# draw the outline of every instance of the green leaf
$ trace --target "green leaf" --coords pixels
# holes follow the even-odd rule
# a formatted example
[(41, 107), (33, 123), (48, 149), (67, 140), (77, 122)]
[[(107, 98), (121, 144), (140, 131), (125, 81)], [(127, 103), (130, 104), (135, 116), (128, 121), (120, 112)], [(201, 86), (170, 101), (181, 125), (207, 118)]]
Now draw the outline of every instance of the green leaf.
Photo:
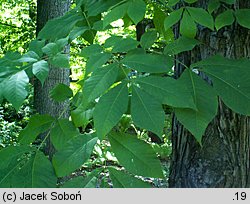
[(53, 57), (49, 59), (50, 63), (57, 68), (70, 68), (69, 62), (69, 58), (68, 54), (63, 54), (59, 53), (57, 54)]
[(95, 16), (102, 13), (103, 12), (107, 11), (110, 8), (116, 5), (122, 1), (119, 0), (100, 0), (96, 1), (87, 1), (86, 6), (85, 4), (86, 8), (85, 8), (88, 12), (88, 16)]
[(114, 8), (105, 16), (104, 15), (103, 22), (103, 27), (105, 28), (111, 23), (115, 21), (124, 17), (127, 11), (129, 3), (128, 5), (128, 3), (124, 3)]
[(16, 110), (18, 110), (27, 96), (28, 94), (27, 88), (29, 81), (29, 79), (25, 71), (23, 70), (13, 75), (8, 79), (7, 78), (4, 82), (4, 87), (3, 93), (4, 91), (4, 96), (13, 106)]
[[(23, 155), (24, 154), (33, 150), (31, 147), (27, 146), (9, 146), (0, 150), (0, 158), (1, 160), (0, 165), (0, 169), (1, 171), (5, 169), (13, 169), (9, 167), (9, 166), (16, 162), (18, 158), (22, 157)], [(0, 184), (3, 180), (3, 178), (8, 176), (1, 173), (0, 176)]]
[(112, 35), (110, 36), (112, 37), (107, 38), (105, 42), (104, 47), (107, 48), (113, 47), (119, 43), (123, 38), (122, 36)]
[(165, 56), (161, 55), (151, 54), (130, 54), (132, 55), (127, 55), (121, 62), (127, 66), (132, 69), (134, 69), (140, 72), (159, 73), (164, 73), (169, 72), (172, 67), (172, 63), (169, 67), (169, 65)]
[(44, 82), (48, 75), (49, 71), (49, 67), (47, 61), (43, 60), (42, 60), (40, 61), (39, 61), (33, 64), (33, 66), (32, 71), (34, 75), (38, 78), (42, 85), (44, 84)]
[(202, 135), (203, 135), (209, 123), (215, 116), (217, 112), (217, 105), (218, 107), (217, 97), (215, 92), (211, 86), (198, 76), (189, 69), (186, 69), (179, 79), (180, 83), (185, 84), (192, 94), (193, 96), (194, 102), (198, 110), (188, 109), (184, 109), (176, 108), (175, 111), (177, 118), (184, 126), (186, 128), (193, 134), (197, 141), (201, 144)]
[(153, 149), (150, 145), (143, 141), (138, 139), (136, 136), (123, 133), (112, 133), (108, 135), (111, 145), (111, 147), (115, 154), (120, 164), (124, 166), (126, 170), (134, 174), (146, 177), (163, 178), (163, 174), (161, 164), (155, 153)]
[(235, 2), (235, 0), (221, 0), (219, 1), (224, 2), (228, 4), (234, 4)]
[(53, 165), (55, 169), (56, 173), (58, 177), (62, 177), (67, 175), (71, 173), (77, 169), (81, 167), (82, 164), (88, 160), (90, 156), (97, 141), (97, 137), (93, 135), (89, 134), (84, 134), (73, 138), (67, 142), (64, 148), (56, 153), (53, 158)]
[(87, 97), (89, 102), (92, 101), (101, 95), (113, 84), (117, 77), (119, 68), (119, 64), (115, 63), (114, 63), (98, 69), (91, 75), (91, 77), (87, 79), (84, 83), (83, 92), (86, 96)]
[(31, 51), (30, 51), (26, 53), (17, 61), (24, 63), (23, 62), (31, 63), (34, 62), (37, 62), (39, 58), (39, 57), (35, 52)]
[(112, 167), (110, 167), (108, 168), (110, 177), (114, 188), (151, 188), (152, 186), (150, 184), (143, 181), (123, 171), (118, 170)]
[(154, 12), (153, 21), (155, 28), (159, 33), (164, 34), (166, 33), (164, 27), (164, 22), (167, 15), (156, 5), (154, 7)]
[[(87, 188), (85, 187), (87, 186), (83, 185), (84, 181), (84, 178), (81, 176), (76, 176), (78, 177), (75, 177), (65, 182), (61, 188)], [(93, 186), (94, 189), (96, 186)], [(94, 178), (96, 179), (95, 176)], [(91, 186), (90, 188), (92, 188)]]
[(19, 187), (45, 188), (56, 188), (56, 184), (57, 180), (54, 170), (51, 163), (48, 159), (42, 152), (38, 151), (27, 161), (27, 163), (18, 170), (12, 178), (12, 182), (14, 181), (13, 180), (17, 182), (15, 187)]
[(16, 52), (8, 52), (3, 56), (5, 57), (0, 58), (0, 62), (1, 66), (6, 67), (4, 66), (12, 67), (19, 66), (23, 64), (18, 61), (21, 57), (22, 57), (20, 53)]
[(180, 0), (168, 0), (168, 4), (169, 6), (173, 6), (177, 4)]
[(2, 90), (3, 90), (3, 85), (4, 84), (0, 83), (0, 103), (1, 105), (4, 98)]
[(94, 120), (95, 129), (96, 129), (99, 139), (103, 139), (108, 132), (118, 123), (123, 114), (127, 111), (128, 103), (128, 92), (127, 83), (122, 83), (124, 84), (120, 84), (101, 97), (96, 106), (93, 114)]
[(74, 137), (78, 136), (80, 134), (78, 130), (73, 124), (72, 122), (67, 119), (58, 119), (51, 130), (51, 131), (50, 135), (51, 141), (56, 149), (58, 150), (62, 150), (67, 142), (68, 141)]
[(113, 53), (120, 52), (127, 52), (134, 49), (138, 46), (139, 42), (130, 37), (124, 38), (121, 36), (112, 36), (106, 40), (105, 43), (105, 48), (109, 48), (112, 47), (112, 51)]
[(250, 9), (239, 9), (235, 11), (235, 14), (237, 22), (243, 27), (250, 29)]
[(110, 53), (102, 52), (103, 53), (99, 53), (92, 55), (91, 55), (86, 64), (86, 72), (85, 74), (87, 75), (101, 67), (110, 59), (111, 55)]
[(164, 54), (173, 54), (175, 55), (180, 53), (186, 51), (192, 50), (195, 46), (200, 44), (201, 43), (197, 40), (192, 38), (184, 37), (186, 36), (181, 36), (176, 40), (166, 46), (164, 50)]
[(146, 10), (146, 5), (144, 1), (142, 0), (129, 0), (129, 4), (127, 12), (128, 15), (135, 24), (137, 24), (144, 18)]
[(10, 147), (3, 148), (0, 152), (0, 161), (1, 159), (0, 166), (0, 188), (6, 188), (11, 187), (14, 185), (15, 187), (15, 184), (12, 183), (12, 179), (13, 175), (18, 169), (21, 161), (18, 161), (18, 159), (22, 157), (25, 154), (31, 151), (31, 148), (27, 146), (8, 146)]
[(194, 38), (196, 35), (197, 29), (196, 25), (194, 21), (186, 10), (185, 10), (183, 14), (183, 17), (180, 24), (180, 33), (184, 36), (190, 38)]
[[(3, 83), (5, 79), (6, 81), (6, 78), (10, 77), (10, 76), (15, 74), (20, 71), (18, 68), (14, 67), (10, 67), (3, 65), (1, 65), (0, 68), (1, 72), (0, 70), (0, 84), (2, 81)], [(1, 90), (2, 92), (4, 91), (2, 90)]]
[(45, 40), (36, 40), (38, 39), (31, 41), (31, 43), (29, 45), (29, 50), (34, 52), (40, 57), (42, 57), (43, 54), (42, 49), (43, 48), (45, 44)]
[(208, 12), (211, 14), (212, 13), (220, 7), (220, 3), (219, 0), (210, 0), (208, 6)]
[(49, 96), (50, 94), (50, 98), (54, 99), (55, 101), (60, 102), (64, 101), (72, 97), (73, 96), (73, 92), (69, 86), (65, 84), (60, 83), (58, 84), (51, 90)]
[(70, 32), (69, 37), (70, 41), (72, 41), (78, 37), (84, 35), (85, 32), (89, 30), (89, 27), (87, 26), (82, 26), (80, 27), (74, 27), (72, 31)]
[(165, 116), (161, 103), (152, 96), (140, 89), (135, 86), (132, 87), (131, 109), (131, 113), (132, 119), (135, 124), (141, 128), (143, 128), (151, 131), (155, 133), (161, 138), (163, 130)]
[[(9, 188), (51, 188), (55, 188), (57, 179), (54, 172), (52, 165), (42, 152), (38, 151), (32, 152), (36, 149), (24, 146), (18, 146), (16, 147), (7, 147), (0, 151), (0, 157), (1, 161), (5, 164), (0, 166), (0, 187)], [(30, 153), (33, 152), (30, 157), (27, 157), (27, 153)]]
[(242, 114), (246, 115), (250, 115), (250, 82), (249, 84), (250, 78), (250, 61), (246, 59), (242, 59), (238, 60), (228, 59), (221, 56), (215, 56), (199, 62), (193, 65), (192, 67), (201, 67), (201, 70), (207, 74), (212, 79), (214, 87), (225, 104), (230, 108), (236, 112)]
[(192, 4), (190, 3), (194, 3), (198, 1), (199, 0), (183, 0), (186, 2)]
[(49, 56), (53, 56), (60, 52), (61, 51), (59, 47), (56, 43), (52, 42), (54, 43), (49, 43), (45, 45), (42, 49), (42, 51), (43, 53), (48, 55)]
[(171, 78), (167, 77), (148, 76), (150, 77), (137, 78), (136, 81), (140, 86), (142, 88), (147, 92), (157, 98), (164, 104), (171, 105), (169, 106), (176, 107), (187, 108), (196, 109), (192, 95), (191, 95), (189, 90), (186, 88), (186, 84), (180, 83), (179, 80), (175, 80)]
[(98, 168), (93, 171), (88, 175), (85, 178), (81, 177), (76, 177), (68, 181), (63, 184), (62, 188), (97, 188), (98, 178), (98, 174), (103, 170), (102, 168)]
[(98, 44), (93, 44), (89, 46), (88, 46), (81, 50), (80, 56), (81, 56), (85, 58), (89, 58), (94, 55), (98, 55), (103, 52), (103, 48)]
[(81, 106), (80, 106), (76, 109), (72, 111), (71, 112), (71, 117), (73, 122), (76, 127), (86, 127), (86, 126), (90, 121), (91, 117), (92, 119), (93, 113), (93, 109), (87, 109), (86, 111), (86, 108)]
[(21, 144), (29, 144), (35, 141), (36, 137), (40, 134), (44, 132), (50, 128), (54, 120), (54, 118), (49, 115), (40, 115), (36, 114), (38, 115), (32, 115), (27, 126), (20, 132), (19, 136), (19, 140)]
[(156, 41), (157, 37), (157, 32), (154, 30), (150, 30), (143, 34), (140, 41), (141, 41), (140, 43), (143, 48), (146, 49), (150, 48), (154, 43)]
[(193, 20), (199, 24), (211, 29), (212, 30), (214, 30), (214, 21), (212, 15), (210, 14), (205, 10), (201, 8), (191, 7), (187, 7), (187, 10), (192, 18), (193, 18)]
[(74, 9), (72, 10), (64, 15), (64, 16), (54, 19), (48, 21), (47, 23), (39, 33), (38, 35), (38, 39), (44, 39), (54, 41), (54, 40), (63, 38), (67, 37), (74, 27), (76, 23), (83, 20), (83, 16), (82, 16), (81, 12), (78, 12)]
[(170, 28), (180, 20), (183, 12), (183, 8), (181, 8), (179, 9), (174, 11), (169, 14), (169, 16), (167, 16), (164, 22), (164, 26), (165, 30), (168, 30)]
[(217, 30), (221, 29), (222, 27), (230, 25), (234, 23), (235, 19), (233, 13), (234, 12), (230, 9), (231, 10), (227, 10), (216, 17), (215, 22), (215, 26)]
[(59, 39), (54, 42), (59, 46), (57, 47), (61, 50), (62, 50), (66, 47), (64, 46), (67, 46), (69, 42), (69, 38), (67, 37), (65, 38)]
[(130, 50), (134, 49), (138, 46), (139, 42), (129, 37), (125, 38), (123, 38), (118, 42), (114, 44), (112, 51), (113, 53), (128, 52)]

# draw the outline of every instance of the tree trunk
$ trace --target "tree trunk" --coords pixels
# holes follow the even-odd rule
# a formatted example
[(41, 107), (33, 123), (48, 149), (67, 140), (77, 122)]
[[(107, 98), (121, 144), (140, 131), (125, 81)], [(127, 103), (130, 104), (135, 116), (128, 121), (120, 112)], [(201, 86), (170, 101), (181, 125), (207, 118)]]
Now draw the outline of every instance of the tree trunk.
[[(69, 118), (69, 101), (59, 103), (54, 101), (50, 99), (49, 94), (50, 90), (54, 87), (59, 83), (63, 83), (69, 86), (70, 80), (69, 81), (70, 69), (61, 69), (50, 66), (50, 69), (48, 77), (45, 82), (43, 86), (41, 84), (39, 80), (35, 79), (34, 88), (34, 104), (36, 111), (40, 114), (48, 114), (57, 118), (60, 116), (63, 118)], [(68, 11), (70, 7), (70, 0), (37, 0), (37, 34), (41, 30), (48, 20), (64, 15)], [(47, 155), (52, 156), (54, 152), (54, 149), (48, 137), (44, 151)], [(65, 52), (69, 53), (69, 47), (65, 48)], [(46, 134), (44, 134), (40, 137), (43, 139)]]
[[(250, 131), (249, 118), (235, 113), (228, 108), (219, 100), (218, 114), (209, 125), (203, 137), (203, 147), (201, 148), (192, 135), (179, 123), (175, 117), (173, 118), (172, 131), (172, 141), (173, 149), (170, 173), (169, 184), (170, 187), (194, 188), (221, 187), (239, 187), (243, 188), (250, 187)], [(204, 44), (191, 51), (179, 55), (177, 59), (188, 65), (216, 54), (221, 54), (229, 58), (233, 58), (237, 59), (243, 57), (250, 58), (250, 31), (242, 27), (235, 23), (234, 25), (227, 27), (215, 32), (200, 27), (196, 37)], [(250, 1), (243, 0), (239, 0), (232, 7), (237, 8), (250, 8)], [(181, 64), (176, 64), (176, 77), (180, 76), (184, 68)], [(208, 0), (199, 0), (196, 6), (206, 8)], [(175, 29), (176, 38), (179, 36), (179, 31), (177, 26)]]

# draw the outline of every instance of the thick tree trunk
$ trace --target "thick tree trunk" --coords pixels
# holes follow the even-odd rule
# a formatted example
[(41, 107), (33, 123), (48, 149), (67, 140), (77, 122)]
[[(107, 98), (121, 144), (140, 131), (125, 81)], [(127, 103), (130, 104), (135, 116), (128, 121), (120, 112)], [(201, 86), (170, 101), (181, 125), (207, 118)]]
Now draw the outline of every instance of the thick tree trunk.
[[(175, 117), (173, 119), (173, 124), (172, 128), (173, 132), (172, 139), (173, 150), (169, 182), (169, 187), (182, 187), (187, 188), (191, 187), (195, 188), (208, 187), (250, 187), (250, 129), (249, 118), (235, 113), (230, 110), (220, 101), (219, 106), (218, 113), (216, 117), (209, 125), (203, 137), (203, 147), (201, 148), (192, 135), (179, 123)], [(232, 58), (250, 57), (250, 31), (236, 24), (216, 32), (200, 28), (196, 38), (203, 42), (203, 45), (190, 52), (178, 55), (178, 59), (187, 65), (216, 54), (223, 54), (225, 57)], [(250, 8), (250, 1), (240, 0), (232, 7), (237, 8)], [(182, 65), (176, 63), (176, 76), (178, 77), (184, 69)], [(206, 8), (208, 1), (204, 0), (199, 0), (196, 6)], [(180, 35), (176, 26), (176, 38)]]
[[(50, 90), (54, 87), (59, 83), (63, 83), (69, 86), (70, 80), (69, 81), (70, 69), (61, 69), (50, 66), (50, 69), (48, 77), (45, 82), (43, 86), (41, 85), (40, 81), (36, 79), (34, 85), (34, 104), (36, 111), (40, 114), (48, 114), (52, 116), (57, 117), (61, 116), (63, 118), (69, 118), (69, 103), (68, 101), (60, 103), (54, 101), (50, 99), (49, 94)], [(64, 15), (68, 11), (70, 7), (70, 0), (37, 0), (37, 34), (41, 30), (48, 20)], [(48, 138), (44, 152), (51, 157), (54, 151), (54, 149), (51, 143)], [(65, 52), (69, 52), (69, 48), (65, 48)], [(45, 138), (45, 134), (40, 137)]]

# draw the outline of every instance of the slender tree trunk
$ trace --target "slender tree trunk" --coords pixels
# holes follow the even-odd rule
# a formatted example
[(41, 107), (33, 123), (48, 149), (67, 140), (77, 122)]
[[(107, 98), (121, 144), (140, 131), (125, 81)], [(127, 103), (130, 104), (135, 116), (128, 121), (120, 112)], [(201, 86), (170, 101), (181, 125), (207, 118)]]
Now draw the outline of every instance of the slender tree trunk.
[[(203, 137), (203, 148), (199, 146), (192, 135), (179, 123), (174, 116), (172, 130), (173, 131), (172, 140), (173, 150), (171, 166), (169, 182), (169, 187), (182, 187), (186, 188), (207, 187), (250, 187), (250, 129), (249, 118), (235, 113), (228, 108), (219, 100), (219, 106), (218, 113), (214, 120), (210, 123)], [(215, 32), (199, 27), (199, 31), (196, 38), (203, 42), (203, 45), (190, 52), (183, 53), (178, 56), (178, 59), (187, 65), (216, 54), (221, 54), (229, 58), (233, 58), (237, 59), (243, 57), (250, 57), (250, 30), (241, 27), (235, 23), (235, 24), (219, 31)], [(243, 0), (239, 0), (231, 7), (236, 8), (250, 8), (250, 1)], [(182, 65), (176, 63), (176, 76), (178, 77), (184, 69)], [(196, 6), (206, 8), (208, 0), (199, 0)], [(180, 35), (177, 26), (175, 29), (176, 38)]]
[[(50, 69), (48, 77), (42, 87), (41, 83), (36, 78), (34, 88), (34, 104), (36, 111), (40, 114), (48, 114), (55, 117), (59, 117), (61, 115), (62, 118), (69, 118), (69, 109), (68, 107), (69, 103), (68, 101), (60, 103), (54, 101), (50, 99), (49, 94), (50, 90), (54, 87), (59, 83), (63, 83), (69, 86), (70, 80), (69, 81), (70, 69), (61, 69), (50, 66)], [(68, 11), (70, 7), (70, 0), (37, 0), (37, 34), (41, 30), (48, 20), (64, 15)], [(44, 152), (51, 157), (54, 151), (54, 149), (51, 143), (48, 138), (44, 151)], [(65, 52), (69, 52), (69, 47), (65, 48)], [(41, 138), (45, 138), (45, 135), (42, 135)]]

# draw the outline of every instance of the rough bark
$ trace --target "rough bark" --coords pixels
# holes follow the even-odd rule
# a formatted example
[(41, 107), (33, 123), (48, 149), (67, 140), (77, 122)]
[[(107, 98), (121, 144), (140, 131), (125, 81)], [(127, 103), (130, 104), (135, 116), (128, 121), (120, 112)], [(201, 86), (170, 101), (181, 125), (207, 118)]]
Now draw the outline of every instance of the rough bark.
[[(49, 94), (50, 90), (54, 87), (59, 83), (63, 83), (69, 86), (70, 80), (69, 81), (70, 69), (61, 69), (50, 66), (50, 69), (48, 77), (45, 82), (43, 86), (41, 84), (39, 80), (35, 79), (34, 88), (34, 106), (36, 110), (39, 114), (48, 114), (57, 118), (60, 116), (63, 118), (69, 118), (69, 101), (59, 103), (54, 101), (50, 99)], [(37, 34), (41, 30), (48, 20), (64, 15), (68, 11), (70, 7), (70, 0), (37, 0)], [(47, 154), (51, 157), (54, 151), (54, 149), (48, 137), (44, 151)], [(65, 52), (69, 52), (69, 47), (65, 48)], [(46, 134), (42, 134), (41, 138), (44, 138)]]
[[(175, 117), (173, 118), (172, 131), (173, 131), (172, 140), (173, 149), (169, 183), (170, 187), (194, 188), (209, 187), (250, 187), (250, 129), (249, 118), (235, 113), (228, 108), (219, 100), (218, 114), (209, 125), (202, 139), (203, 147), (201, 148), (192, 135), (179, 123)], [(244, 57), (250, 58), (250, 31), (240, 26), (236, 24), (216, 32), (200, 27), (196, 38), (203, 42), (203, 45), (190, 52), (183, 53), (178, 56), (178, 59), (187, 65), (208, 57), (218, 53), (224, 55), (225, 57), (238, 59)], [(239, 0), (236, 4), (231, 7), (236, 8), (250, 8), (250, 1), (243, 0)], [(176, 63), (176, 76), (178, 77), (184, 69), (182, 65)], [(196, 6), (206, 8), (208, 0), (199, 0)], [(179, 36), (179, 31), (177, 26), (175, 29), (176, 38)]]

